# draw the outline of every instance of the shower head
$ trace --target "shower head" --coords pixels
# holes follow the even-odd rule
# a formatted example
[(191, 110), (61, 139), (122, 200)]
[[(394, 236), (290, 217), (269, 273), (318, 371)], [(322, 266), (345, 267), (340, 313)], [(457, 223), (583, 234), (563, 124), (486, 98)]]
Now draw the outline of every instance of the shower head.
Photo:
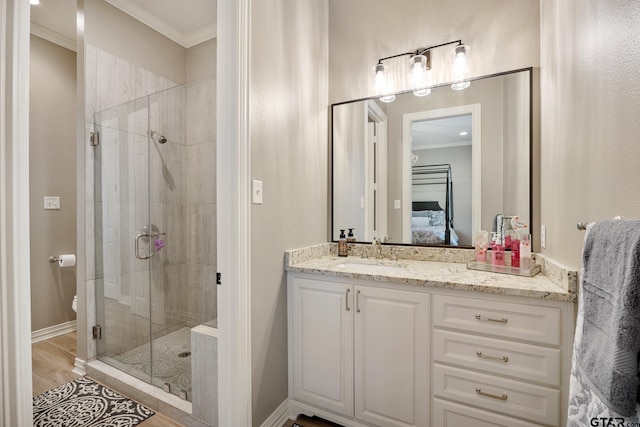
[(149, 133), (150, 138), (161, 144), (165, 144), (167, 141), (166, 137), (153, 130), (150, 130)]

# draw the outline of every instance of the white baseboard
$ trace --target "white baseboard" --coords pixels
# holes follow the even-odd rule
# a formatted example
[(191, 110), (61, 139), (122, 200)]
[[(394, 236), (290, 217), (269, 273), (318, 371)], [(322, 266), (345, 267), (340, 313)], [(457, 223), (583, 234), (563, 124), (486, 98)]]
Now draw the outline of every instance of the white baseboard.
[(282, 427), (289, 418), (288, 415), (288, 398), (261, 424), (261, 427)]
[(86, 373), (87, 361), (82, 359), (76, 358), (75, 357), (74, 367), (72, 370), (73, 373), (79, 375), (83, 376), (87, 374)]
[(77, 330), (76, 320), (72, 320), (67, 322), (49, 327), (32, 332), (32, 336), (31, 338), (32, 344), (42, 341)]

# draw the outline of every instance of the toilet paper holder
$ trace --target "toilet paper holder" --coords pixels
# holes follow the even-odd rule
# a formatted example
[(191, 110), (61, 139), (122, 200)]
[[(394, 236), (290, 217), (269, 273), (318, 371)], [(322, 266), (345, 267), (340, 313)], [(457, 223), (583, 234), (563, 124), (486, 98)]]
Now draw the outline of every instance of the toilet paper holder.
[(74, 254), (69, 254), (67, 255), (50, 256), (47, 260), (51, 263), (58, 263), (60, 267), (70, 267), (75, 266), (76, 262), (76, 258)]

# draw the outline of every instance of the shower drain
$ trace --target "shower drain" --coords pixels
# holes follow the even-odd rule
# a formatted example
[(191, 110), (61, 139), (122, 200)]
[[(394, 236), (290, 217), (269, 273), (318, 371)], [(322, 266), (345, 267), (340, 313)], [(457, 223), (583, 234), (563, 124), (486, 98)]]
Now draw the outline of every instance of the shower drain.
[(186, 352), (182, 352), (178, 354), (179, 359), (180, 358), (183, 358), (191, 356), (191, 351), (184, 351)]

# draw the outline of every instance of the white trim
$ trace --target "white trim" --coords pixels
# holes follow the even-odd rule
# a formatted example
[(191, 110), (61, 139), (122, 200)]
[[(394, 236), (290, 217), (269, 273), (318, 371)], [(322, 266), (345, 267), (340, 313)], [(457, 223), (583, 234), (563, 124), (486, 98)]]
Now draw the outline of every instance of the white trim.
[(481, 112), (481, 104), (469, 104), (460, 106), (405, 114), (403, 116), (403, 154), (402, 163), (403, 179), (402, 226), (403, 234), (402, 243), (411, 243), (411, 228), (412, 192), (411, 163), (412, 144), (411, 137), (411, 125), (412, 121), (472, 114), (472, 120), (472, 200), (471, 204), (472, 210), (472, 230), (480, 230), (481, 216)]
[(31, 22), (30, 29), (30, 33), (36, 36), (55, 44), (67, 49), (77, 52), (77, 44), (76, 40), (59, 33), (51, 30), (45, 27), (34, 22)]
[(29, 185), (29, 96), (30, 38), (29, 34), (30, 4), (23, 0), (0, 0), (0, 296), (0, 368), (3, 374), (0, 380), (0, 426), (28, 426), (33, 424), (32, 405), (30, 273)]
[(222, 276), (222, 283), (218, 290), (218, 314), (220, 338), (218, 366), (219, 427), (248, 427), (252, 425), (251, 305), (250, 212), (250, 170), (249, 107), (250, 34), (250, 14), (251, 0), (218, 0), (218, 15), (219, 26), (217, 72), (217, 201), (217, 267)]
[(216, 23), (211, 24), (190, 33), (185, 33), (178, 31), (160, 19), (152, 15), (144, 8), (129, 0), (105, 0), (110, 4), (160, 33), (170, 39), (186, 48), (192, 47), (209, 39), (216, 37), (217, 33), (217, 27)]
[(86, 375), (87, 371), (86, 372), (87, 365), (87, 361), (76, 357), (74, 363), (74, 367), (72, 370), (73, 373), (81, 376)]
[(31, 332), (31, 344), (36, 343), (68, 333), (73, 332), (77, 330), (77, 324), (76, 320), (72, 320), (61, 324), (55, 325), (35, 331)]
[(290, 419), (288, 415), (288, 399), (285, 399), (267, 419), (262, 423), (260, 427), (281, 427)]

